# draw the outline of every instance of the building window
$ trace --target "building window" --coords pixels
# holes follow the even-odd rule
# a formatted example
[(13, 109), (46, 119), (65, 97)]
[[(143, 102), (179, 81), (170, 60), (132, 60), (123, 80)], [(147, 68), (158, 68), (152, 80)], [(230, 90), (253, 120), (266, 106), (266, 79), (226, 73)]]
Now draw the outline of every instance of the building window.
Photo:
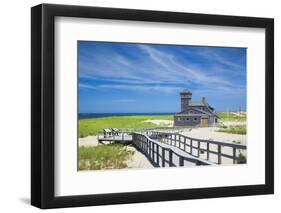
[(181, 118), (179, 116), (178, 121), (181, 121)]
[(195, 122), (197, 119), (197, 117), (195, 117), (194, 120)]
[(186, 118), (187, 121), (189, 121), (189, 118)]

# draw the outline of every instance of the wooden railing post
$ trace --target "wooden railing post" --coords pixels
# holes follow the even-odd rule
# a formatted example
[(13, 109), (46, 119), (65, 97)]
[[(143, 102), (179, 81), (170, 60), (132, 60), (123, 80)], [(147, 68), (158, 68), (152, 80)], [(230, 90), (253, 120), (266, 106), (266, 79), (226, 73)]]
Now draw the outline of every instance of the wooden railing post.
[(149, 141), (147, 137), (146, 142), (146, 149), (145, 147), (146, 151), (146, 155), (148, 153), (149, 149)]
[(186, 137), (184, 137), (184, 151), (186, 151)]
[(160, 145), (156, 144), (156, 161), (158, 166), (160, 166), (159, 161), (159, 146)]
[(218, 144), (218, 164), (221, 164), (221, 144)]
[(192, 156), (193, 152), (192, 154), (193, 150), (193, 141), (194, 140), (190, 139), (190, 153)]
[(154, 145), (156, 144), (152, 143), (152, 159), (154, 164), (155, 160), (155, 149)]
[(184, 166), (184, 158), (180, 156), (179, 159), (179, 166)]
[(210, 147), (209, 149), (209, 143), (207, 141), (207, 160), (209, 160), (209, 151)]
[(233, 151), (233, 164), (236, 164), (236, 148), (234, 146)]
[(162, 167), (165, 167), (165, 148), (162, 147)]
[(140, 147), (139, 145), (141, 151), (142, 149), (143, 151), (144, 141), (144, 137), (142, 137), (142, 139), (140, 141)]
[(173, 153), (172, 150), (169, 150), (169, 167), (172, 167), (173, 165), (173, 155), (172, 157)]
[(197, 147), (197, 156), (199, 159), (200, 155), (200, 141), (198, 139), (197, 144), (198, 142)]
[(149, 146), (149, 151), (148, 149), (149, 157), (151, 157), (151, 141), (148, 140)]

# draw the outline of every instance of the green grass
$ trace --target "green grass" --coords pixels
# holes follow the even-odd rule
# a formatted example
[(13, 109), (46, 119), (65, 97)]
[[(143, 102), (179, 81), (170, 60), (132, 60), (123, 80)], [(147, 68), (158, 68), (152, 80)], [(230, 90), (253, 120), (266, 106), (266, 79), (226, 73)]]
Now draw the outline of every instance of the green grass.
[(217, 113), (219, 117), (220, 120), (226, 122), (226, 121), (230, 121), (234, 122), (232, 121), (239, 122), (246, 121), (246, 117), (245, 113), (243, 116), (241, 113), (241, 116), (238, 116), (230, 112), (229, 113), (227, 112), (221, 112)]
[[(165, 120), (173, 120), (173, 115), (148, 115), (144, 116), (121, 116), (107, 117), (91, 119), (83, 119), (79, 120), (79, 137), (85, 137), (89, 135), (96, 135), (101, 131), (106, 128), (121, 128), (136, 129), (147, 128), (156, 127), (157, 125), (152, 123), (146, 122), (143, 121), (148, 120), (158, 120), (156, 119)], [(162, 125), (160, 126), (164, 126), (166, 125)]]
[(127, 163), (125, 162), (133, 157), (134, 151), (126, 150), (126, 146), (118, 144), (109, 144), (107, 145), (101, 145), (93, 147), (79, 147), (79, 160), (78, 167), (79, 165), (79, 170), (91, 170), (112, 169), (116, 169), (127, 168)]
[(244, 164), (248, 161), (247, 160), (246, 156), (241, 153), (240, 152), (237, 160), (238, 165), (239, 164)]
[(223, 132), (233, 134), (238, 134), (245, 135), (247, 131), (246, 130), (246, 125), (242, 125), (240, 126), (233, 126), (221, 128), (218, 130), (216, 131), (221, 132)]

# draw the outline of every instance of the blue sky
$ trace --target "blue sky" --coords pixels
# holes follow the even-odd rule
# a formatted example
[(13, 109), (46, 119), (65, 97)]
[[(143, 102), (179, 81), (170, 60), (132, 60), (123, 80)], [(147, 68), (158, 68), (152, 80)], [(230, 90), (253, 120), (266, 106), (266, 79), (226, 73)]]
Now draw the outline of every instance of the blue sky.
[(239, 108), (246, 111), (246, 48), (240, 48), (205, 47), (197, 46), (171, 45), (117, 43), (107, 42), (78, 41), (79, 113), (136, 113), (159, 112), (180, 112), (180, 102), (179, 93), (182, 89), (186, 88), (192, 92), (194, 100), (199, 100), (204, 96), (210, 105), (214, 107), (216, 111), (239, 110)]

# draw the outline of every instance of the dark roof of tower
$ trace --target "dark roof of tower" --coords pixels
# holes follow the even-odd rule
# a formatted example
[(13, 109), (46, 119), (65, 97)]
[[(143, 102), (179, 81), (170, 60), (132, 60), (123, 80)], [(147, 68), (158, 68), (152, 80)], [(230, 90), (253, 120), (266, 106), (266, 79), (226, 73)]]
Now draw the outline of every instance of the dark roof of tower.
[(179, 93), (183, 94), (181, 93), (187, 93), (192, 94), (188, 89), (184, 89)]

